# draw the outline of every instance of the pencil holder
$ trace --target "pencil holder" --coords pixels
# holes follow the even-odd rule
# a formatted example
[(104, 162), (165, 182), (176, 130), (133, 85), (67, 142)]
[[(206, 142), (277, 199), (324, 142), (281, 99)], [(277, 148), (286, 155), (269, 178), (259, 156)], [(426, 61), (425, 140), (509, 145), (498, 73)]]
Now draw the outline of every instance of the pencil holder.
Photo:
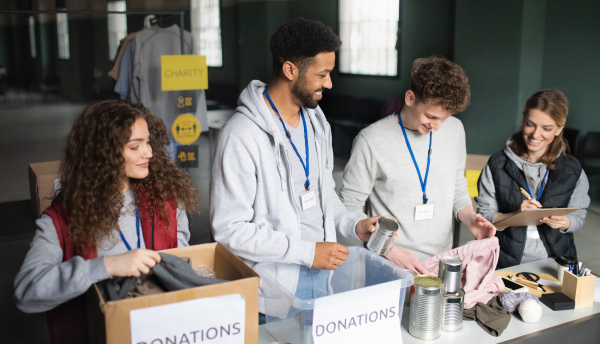
[(570, 272), (566, 271), (564, 273), (562, 287), (562, 293), (575, 301), (575, 308), (584, 307), (593, 305), (595, 284), (595, 275), (578, 277)]

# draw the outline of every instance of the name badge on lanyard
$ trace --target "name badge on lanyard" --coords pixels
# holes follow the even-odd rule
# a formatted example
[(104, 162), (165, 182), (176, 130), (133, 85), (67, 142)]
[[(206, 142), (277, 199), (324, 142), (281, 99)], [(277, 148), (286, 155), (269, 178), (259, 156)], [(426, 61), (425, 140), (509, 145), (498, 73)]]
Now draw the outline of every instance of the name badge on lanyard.
[(415, 208), (415, 221), (428, 220), (433, 218), (434, 212), (434, 205), (432, 204), (426, 204), (424, 205), (417, 205)]
[(432, 132), (430, 132), (430, 136), (428, 153), (427, 160), (427, 167), (424, 180), (422, 179), (420, 171), (407, 136), (406, 131), (403, 125), (401, 117), (400, 112), (398, 112), (398, 120), (402, 130), (406, 143), (406, 144), (411, 156), (418, 175), (421, 186), (423, 198), (423, 204), (415, 206), (415, 221), (428, 220), (433, 218), (434, 212), (434, 204), (427, 204), (428, 200), (426, 193), (426, 188), (432, 150)]
[(302, 209), (304, 211), (306, 211), (312, 208), (317, 205), (316, 198), (316, 194), (315, 190), (311, 190), (301, 195), (301, 199)]

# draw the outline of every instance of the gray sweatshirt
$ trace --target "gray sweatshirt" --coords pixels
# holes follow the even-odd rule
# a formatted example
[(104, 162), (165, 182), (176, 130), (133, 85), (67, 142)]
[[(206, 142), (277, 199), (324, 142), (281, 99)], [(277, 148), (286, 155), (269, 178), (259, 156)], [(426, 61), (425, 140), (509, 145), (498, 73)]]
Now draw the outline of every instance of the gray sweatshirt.
[[(492, 173), (487, 164), (483, 169), (478, 184), (479, 196), (476, 197), (477, 205), (477, 211), (487, 219), (492, 222), (494, 216), (499, 212), (494, 183)], [(588, 195), (589, 183), (585, 173), (582, 169), (581, 173), (569, 202), (568, 207), (580, 207), (581, 209), (566, 215), (570, 220), (570, 227), (564, 233), (577, 231), (583, 226), (587, 212), (586, 210), (590, 203), (590, 198)], [(509, 138), (506, 144), (504, 151), (508, 158), (522, 171), (524, 171), (529, 187), (534, 199), (538, 193), (547, 168), (542, 162), (534, 163), (527, 162), (524, 158), (514, 153), (508, 146), (511, 142)], [(539, 236), (536, 226), (532, 225), (527, 227), (527, 237), (524, 252), (521, 263), (524, 263), (545, 258), (548, 256)]]
[[(292, 160), (296, 163), (298, 158), (293, 150), (288, 149), (280, 130), (281, 124), (276, 116), (265, 103), (263, 96), (266, 85), (255, 79), (244, 89), (238, 100), (239, 105), (234, 115), (221, 130), (215, 149), (211, 189), (210, 220), (215, 239), (227, 247), (251, 266), (264, 262), (286, 263), (269, 272), (286, 288), (295, 291), (300, 265), (311, 267), (313, 262), (316, 242), (303, 239), (301, 221), (302, 207), (298, 204), (299, 196), (294, 188)], [(343, 236), (357, 239), (355, 227), (360, 218), (345, 209), (335, 192), (332, 171), (334, 163), (330, 127), (318, 106), (316, 109), (306, 109), (314, 130), (314, 137), (316, 144), (316, 156), (310, 158), (310, 165), (318, 168), (318, 178), (311, 173), (311, 188), (319, 188), (321, 208), (323, 214), (324, 234), (322, 241), (336, 242), (336, 230)], [(259, 311), (264, 312), (264, 301), (261, 296), (259, 300)], [(303, 146), (304, 142), (294, 142)]]
[[(415, 207), (423, 204), (421, 186), (418, 175), (405, 141), (402, 130), (395, 115), (391, 115), (380, 120), (361, 131), (354, 141), (351, 157), (345, 168), (341, 198), (348, 209), (363, 218), (379, 214), (390, 214), (398, 219), (401, 229), (395, 244), (414, 253), (420, 261), (451, 249), (452, 239), (453, 218), (463, 208), (472, 204), (468, 192), (466, 179), (464, 174), (466, 154), (464, 129), (461, 122), (453, 116), (449, 117), (432, 136), (432, 150), (430, 168), (426, 188), (428, 203), (434, 205), (434, 214), (432, 219), (415, 221)], [(422, 177), (425, 180), (430, 136), (421, 134), (417, 131), (406, 130), (407, 135)]]
[[(63, 253), (55, 227), (50, 216), (43, 214), (41, 218), (36, 221), (37, 229), (28, 252), (14, 283), (16, 303), (17, 307), (24, 312), (29, 313), (43, 312), (51, 309), (86, 292), (94, 283), (111, 278), (106, 269), (104, 257), (123, 253), (128, 250), (120, 237), (118, 230), (114, 230), (111, 236), (100, 241), (97, 248), (98, 258), (86, 260), (78, 255), (63, 263)], [(134, 194), (131, 190), (124, 194), (124, 205), (119, 218), (119, 226), (132, 249), (137, 247), (137, 239)], [(177, 216), (177, 235), (179, 247), (188, 246), (189, 237), (188, 220), (184, 210), (178, 209)], [(145, 242), (140, 234), (140, 247), (145, 249)]]

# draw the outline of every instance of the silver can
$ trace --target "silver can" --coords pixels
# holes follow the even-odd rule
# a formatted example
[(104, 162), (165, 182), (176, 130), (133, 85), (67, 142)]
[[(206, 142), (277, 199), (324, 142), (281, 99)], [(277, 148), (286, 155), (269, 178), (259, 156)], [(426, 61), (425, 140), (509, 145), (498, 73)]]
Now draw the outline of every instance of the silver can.
[(441, 290), (442, 282), (440, 278), (433, 276), (417, 276), (414, 280), (414, 291), (411, 296), (409, 318), (409, 333), (416, 338), (427, 340), (432, 340), (438, 338), (441, 334), (442, 303)]
[(442, 293), (449, 294), (455, 294), (459, 293), (461, 277), (462, 261), (460, 258), (449, 256), (445, 256), (440, 258), (439, 265), (439, 269), (438, 276), (443, 282)]
[(457, 331), (462, 328), (463, 320), (464, 291), (459, 288), (459, 292), (455, 294), (442, 294), (442, 331)]
[(392, 242), (395, 234), (398, 230), (399, 226), (398, 222), (394, 219), (386, 216), (381, 216), (378, 220), (376, 224), (376, 230), (371, 236), (367, 244), (367, 248), (371, 251), (379, 255), (384, 255), (388, 247)]

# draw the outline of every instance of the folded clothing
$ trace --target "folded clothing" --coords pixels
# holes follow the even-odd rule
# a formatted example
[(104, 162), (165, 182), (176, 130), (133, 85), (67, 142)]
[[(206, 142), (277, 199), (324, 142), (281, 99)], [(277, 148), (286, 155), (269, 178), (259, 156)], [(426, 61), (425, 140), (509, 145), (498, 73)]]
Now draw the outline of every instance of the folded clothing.
[(128, 297), (132, 297), (155, 294), (169, 291), (173, 291), (214, 284), (222, 283), (228, 281), (219, 279), (199, 276), (193, 269), (188, 261), (173, 255), (162, 253), (158, 253), (161, 257), (161, 262), (155, 265), (148, 274), (143, 275), (139, 277), (121, 277), (109, 279), (98, 283), (100, 291), (105, 300), (110, 301), (120, 300)]
[(496, 337), (500, 336), (509, 324), (512, 315), (500, 304), (497, 297), (494, 297), (485, 304), (480, 302), (470, 309), (464, 309), (462, 318), (475, 320), (480, 327), (489, 334)]

